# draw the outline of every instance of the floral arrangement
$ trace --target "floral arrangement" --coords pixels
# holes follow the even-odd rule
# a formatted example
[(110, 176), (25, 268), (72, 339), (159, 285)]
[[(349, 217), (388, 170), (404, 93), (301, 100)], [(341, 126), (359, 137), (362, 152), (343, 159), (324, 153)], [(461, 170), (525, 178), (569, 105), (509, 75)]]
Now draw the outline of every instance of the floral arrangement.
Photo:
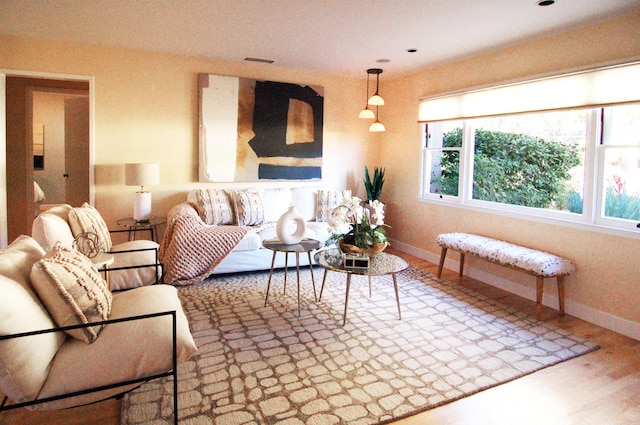
[(344, 244), (354, 245), (361, 248), (370, 249), (377, 244), (387, 244), (387, 237), (385, 227), (390, 227), (384, 223), (384, 204), (377, 200), (371, 201), (364, 203), (357, 195), (344, 200), (342, 205), (326, 211), (327, 215), (327, 222), (332, 233), (326, 244), (332, 244), (341, 240)]

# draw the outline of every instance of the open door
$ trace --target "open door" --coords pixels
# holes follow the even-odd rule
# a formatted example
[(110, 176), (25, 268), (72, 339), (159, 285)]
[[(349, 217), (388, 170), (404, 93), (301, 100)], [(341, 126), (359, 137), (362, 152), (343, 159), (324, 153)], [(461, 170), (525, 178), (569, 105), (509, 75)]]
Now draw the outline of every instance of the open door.
[[(77, 150), (71, 155), (76, 165), (84, 161), (84, 171), (73, 171), (74, 175), (83, 180), (81, 189), (82, 195), (78, 195), (74, 203), (93, 202), (93, 163), (90, 78), (80, 77), (76, 80), (70, 80), (68, 75), (60, 79), (42, 78), (35, 78), (20, 76), (16, 73), (9, 73), (5, 71), (6, 77), (0, 100), (6, 107), (2, 116), (5, 122), (1, 129), (7, 133), (1, 135), (4, 143), (1, 174), (6, 180), (1, 182), (6, 201), (2, 219), (6, 219), (6, 224), (0, 223), (0, 236), (4, 237), (1, 242), (3, 247), (19, 235), (31, 233), (31, 226), (34, 216), (34, 169), (33, 142), (29, 136), (32, 132), (27, 130), (33, 128), (31, 122), (27, 123), (27, 89), (41, 88), (45, 90), (83, 90), (85, 101), (89, 106), (83, 114), (86, 123), (80, 127), (76, 124), (69, 124), (73, 127), (70, 131), (76, 140), (83, 139), (85, 145), (82, 150)], [(48, 155), (44, 152), (45, 170), (47, 161), (66, 162), (65, 155)], [(45, 150), (47, 145), (45, 127)], [(0, 197), (0, 209), (2, 209), (2, 201)], [(64, 129), (66, 124), (62, 123)]]
[(80, 206), (85, 202), (89, 202), (89, 165), (90, 161), (89, 148), (89, 105), (88, 96), (81, 97), (70, 97), (65, 100), (65, 171), (64, 175), (65, 187), (65, 202), (73, 206)]

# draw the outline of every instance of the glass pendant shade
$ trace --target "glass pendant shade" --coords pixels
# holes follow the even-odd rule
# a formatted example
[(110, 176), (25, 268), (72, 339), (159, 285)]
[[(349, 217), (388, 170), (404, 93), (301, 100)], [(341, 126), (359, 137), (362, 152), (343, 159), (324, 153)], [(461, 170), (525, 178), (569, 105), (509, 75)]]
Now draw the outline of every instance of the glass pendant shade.
[(386, 129), (384, 125), (376, 119), (376, 121), (370, 125), (369, 130), (371, 132), (382, 132), (386, 131)]
[(385, 104), (384, 100), (379, 94), (379, 79), (380, 75), (384, 70), (377, 68), (369, 69), (367, 71), (368, 74), (376, 74), (376, 90), (374, 95), (368, 99), (368, 104), (375, 106), (381, 106)]
[(381, 106), (385, 104), (384, 100), (381, 96), (376, 93), (375, 95), (370, 98), (369, 97), (368, 104), (370, 105), (377, 106)]
[(370, 109), (369, 110), (368, 105), (360, 112), (359, 117), (359, 118), (364, 119), (373, 119), (376, 117), (375, 116), (374, 112)]

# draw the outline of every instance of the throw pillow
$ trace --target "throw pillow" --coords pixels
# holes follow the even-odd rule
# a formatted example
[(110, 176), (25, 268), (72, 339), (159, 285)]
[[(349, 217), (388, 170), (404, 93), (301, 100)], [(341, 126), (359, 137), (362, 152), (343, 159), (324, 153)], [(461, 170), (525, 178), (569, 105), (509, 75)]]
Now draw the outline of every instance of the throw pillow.
[(342, 204), (343, 204), (345, 198), (351, 197), (351, 190), (334, 191), (332, 190), (319, 190), (317, 194), (316, 217), (316, 221), (321, 222), (326, 222), (326, 213), (327, 209), (333, 209)]
[(264, 211), (264, 222), (277, 222), (282, 215), (287, 212), (292, 203), (292, 192), (290, 188), (268, 188), (257, 191), (260, 195)]
[[(0, 335), (5, 335), (54, 328), (55, 324), (38, 297), (29, 279), (33, 264), (44, 257), (46, 251), (30, 236), (21, 235), (5, 248), (0, 249)], [(50, 372), (50, 364), (67, 336), (61, 333), (48, 333), (29, 337), (11, 339), (0, 341), (0, 391), (16, 403), (31, 400), (37, 397)]]
[[(69, 326), (106, 320), (110, 314), (112, 297), (107, 284), (89, 258), (78, 252), (64, 247), (58, 242), (50, 253), (33, 265), (30, 276), (32, 284), (35, 290), (58, 326)], [(88, 343), (94, 342), (103, 326), (100, 325), (66, 331), (70, 336)]]
[(112, 246), (112, 242), (108, 228), (104, 220), (96, 209), (87, 203), (83, 203), (82, 207), (72, 208), (69, 212), (69, 224), (74, 238), (77, 238), (80, 234), (89, 232), (96, 234), (100, 243), (100, 251), (105, 252), (109, 252)]
[(222, 189), (198, 189), (196, 192), (196, 206), (201, 219), (207, 224), (212, 225), (229, 225), (234, 224), (234, 214), (232, 206), (226, 191)]
[(255, 192), (241, 190), (233, 191), (234, 207), (236, 214), (236, 222), (238, 226), (250, 226), (259, 225), (264, 222), (264, 208), (259, 193)]

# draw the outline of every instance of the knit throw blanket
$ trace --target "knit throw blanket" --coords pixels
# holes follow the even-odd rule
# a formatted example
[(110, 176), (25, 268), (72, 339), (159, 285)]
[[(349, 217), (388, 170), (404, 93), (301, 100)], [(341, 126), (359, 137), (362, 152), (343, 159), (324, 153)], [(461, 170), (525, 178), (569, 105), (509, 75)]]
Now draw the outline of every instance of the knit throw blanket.
[(169, 210), (165, 234), (160, 249), (160, 260), (164, 263), (165, 277), (165, 283), (177, 285), (186, 285), (201, 282), (214, 271), (217, 266), (238, 244), (243, 237), (249, 232), (258, 229), (244, 226), (227, 226), (207, 225), (202, 221), (197, 212), (194, 205), (188, 202), (184, 202)]

